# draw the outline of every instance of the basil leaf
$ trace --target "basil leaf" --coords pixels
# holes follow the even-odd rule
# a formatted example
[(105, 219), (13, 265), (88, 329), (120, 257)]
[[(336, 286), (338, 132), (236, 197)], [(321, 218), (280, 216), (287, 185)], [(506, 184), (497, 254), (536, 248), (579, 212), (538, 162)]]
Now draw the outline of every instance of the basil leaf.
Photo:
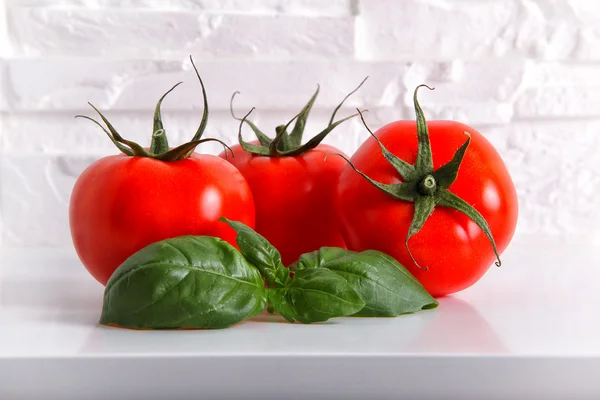
[(268, 289), (268, 302), (270, 310), (269, 311), (271, 314), (276, 313), (280, 315), (285, 318), (289, 322), (294, 322), (299, 318), (297, 314), (289, 302), (286, 296), (287, 292), (285, 288), (279, 288), (275, 289)]
[(259, 269), (267, 282), (267, 285), (271, 288), (284, 286), (290, 279), (289, 272), (282, 263), (281, 256), (278, 250), (265, 238), (246, 225), (238, 221), (232, 221), (222, 216), (219, 221), (225, 222), (237, 232), (236, 241), (240, 250), (244, 257)]
[(310, 268), (299, 270), (295, 273), (293, 278), (286, 287), (271, 289), (269, 293), (269, 300), (275, 311), (291, 322), (297, 321), (307, 323), (325, 321), (331, 318), (352, 315), (364, 308), (365, 304), (344, 278), (332, 271), (322, 268)]
[(356, 252), (336, 247), (324, 247), (319, 250), (304, 254), (300, 256), (299, 260), (288, 267), (293, 271), (306, 268), (322, 267), (335, 260), (352, 254), (356, 254)]
[(185, 236), (154, 243), (137, 252), (120, 265), (110, 279), (105, 289), (101, 324), (112, 324), (132, 328), (224, 328), (261, 313), (266, 307), (267, 297), (264, 282), (258, 270), (247, 261), (233, 246), (218, 238), (203, 236)]
[(302, 255), (298, 261), (289, 268), (299, 271), (307, 269), (324, 268), (334, 272), (345, 278), (350, 285), (359, 295), (366, 304), (364, 308), (354, 315), (371, 317), (382, 316), (394, 316), (437, 307), (438, 303), (409, 272), (398, 261), (384, 253), (372, 250), (358, 253), (338, 248), (325, 248)]

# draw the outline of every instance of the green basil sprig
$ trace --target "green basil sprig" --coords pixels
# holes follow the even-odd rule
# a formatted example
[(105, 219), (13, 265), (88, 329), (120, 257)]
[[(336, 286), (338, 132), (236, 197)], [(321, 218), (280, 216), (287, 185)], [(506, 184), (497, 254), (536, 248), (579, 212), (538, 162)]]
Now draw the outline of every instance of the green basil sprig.
[(256, 268), (232, 246), (219, 238), (204, 236), (184, 236), (154, 243), (134, 254), (118, 268), (108, 282), (105, 290), (103, 310), (100, 323), (132, 328), (224, 328), (263, 312), (267, 302), (267, 295), (262, 276)]
[(288, 269), (282, 263), (279, 251), (263, 237), (243, 223), (221, 218), (237, 232), (236, 240), (241, 252), (219, 238), (204, 236), (184, 236), (153, 243), (128, 258), (115, 272), (106, 285), (101, 323), (132, 328), (224, 328), (261, 313), (269, 305), (268, 312), (279, 314), (291, 322), (313, 323), (344, 316), (394, 316), (430, 308), (435, 308), (438, 304), (412, 275), (393, 258), (377, 251), (354, 252), (338, 248), (324, 248), (304, 255)]
[[(261, 269), (269, 287), (269, 301), (273, 310), (291, 322), (295, 320), (305, 323), (324, 321), (330, 318), (350, 315), (374, 317), (379, 316), (394, 316), (437, 307), (438, 303), (408, 271), (393, 258), (383, 253), (371, 250), (358, 253), (344, 249), (327, 247), (320, 250), (302, 255), (298, 261), (290, 266), (289, 270), (282, 265), (279, 253), (266, 239), (250, 228), (241, 223), (222, 218), (226, 222), (238, 233), (236, 240), (244, 256), (251, 261), (260, 259), (264, 268)], [(268, 275), (263, 272), (267, 265), (269, 269)], [(289, 271), (294, 272), (293, 278), (289, 279)], [(279, 279), (268, 279), (274, 275)]]

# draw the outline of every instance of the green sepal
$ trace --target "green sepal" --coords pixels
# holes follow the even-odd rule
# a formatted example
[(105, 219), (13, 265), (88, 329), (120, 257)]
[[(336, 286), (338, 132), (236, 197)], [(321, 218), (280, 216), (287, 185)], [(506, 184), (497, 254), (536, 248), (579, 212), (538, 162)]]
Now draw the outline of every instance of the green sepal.
[[(238, 141), (243, 150), (255, 155), (268, 156), (270, 155), (270, 151), (269, 146), (257, 145), (247, 142), (243, 140), (242, 132), (242, 128), (244, 123), (250, 121), (247, 121), (247, 117), (255, 110), (254, 106), (242, 119), (239, 119), (240, 122), (238, 132)], [(254, 124), (250, 125), (254, 127)], [(270, 138), (269, 143), (270, 145)]]
[(296, 156), (304, 153), (314, 148), (322, 142), (328, 134), (340, 124), (358, 115), (359, 114), (353, 114), (334, 123), (330, 125), (303, 145), (295, 149), (288, 151), (283, 151), (279, 152), (279, 156)]
[[(269, 147), (269, 151), (270, 155), (274, 157), (278, 156), (282, 148), (284, 148), (284, 144), (289, 143), (291, 140), (287, 133), (287, 129), (293, 121), (298, 119), (302, 113), (302, 111), (284, 125), (281, 125), (276, 128), (276, 136), (270, 144)], [(284, 137), (288, 139), (286, 141)]]
[(317, 89), (309, 101), (302, 110), (298, 116), (296, 122), (292, 131), (289, 137), (291, 142), (291, 146), (300, 146), (306, 123), (307, 119), (309, 115), (313, 105), (319, 93), (320, 87), (321, 86), (317, 85)]
[(154, 154), (158, 154), (169, 151), (168, 140), (163, 126), (161, 114), (161, 108), (162, 102), (166, 96), (183, 82), (179, 82), (170, 89), (162, 95), (156, 105), (154, 114), (153, 119), (153, 130), (152, 139), (150, 147), (150, 153)]
[(134, 156), (152, 157), (152, 154), (147, 151), (141, 146), (135, 142), (124, 139), (116, 130), (112, 125), (98, 109), (92, 104), (88, 103), (99, 115), (108, 128), (111, 134), (112, 134), (116, 141), (126, 145), (130, 147), (133, 152)]
[[(241, 147), (246, 151), (252, 154), (260, 156), (276, 157), (295, 156), (302, 154), (318, 146), (327, 135), (340, 124), (357, 115), (355, 114), (334, 122), (335, 115), (347, 99), (361, 87), (368, 77), (367, 77), (338, 104), (334, 110), (326, 128), (303, 145), (301, 143), (307, 120), (319, 92), (319, 86), (308, 102), (297, 115), (285, 125), (279, 125), (276, 129), (276, 136), (272, 139), (267, 136), (254, 124), (246, 119), (250, 113), (254, 108), (242, 119), (236, 117), (233, 111), (232, 103), (235, 96), (238, 92), (234, 92), (231, 99), (230, 106), (230, 110), (233, 117), (240, 121), (240, 128), (238, 134), (238, 140)], [(249, 124), (259, 141), (260, 145), (251, 144), (243, 140), (241, 129), (244, 122)], [(287, 129), (293, 120), (297, 120), (291, 133), (289, 133)]]
[(417, 132), (418, 140), (418, 150), (415, 165), (417, 172), (417, 174), (422, 176), (433, 172), (433, 161), (430, 141), (429, 137), (427, 124), (423, 112), (417, 99), (417, 95), (419, 88), (424, 87), (428, 88), (430, 90), (435, 90), (427, 85), (418, 85), (414, 92), (413, 98), (416, 115)]
[(328, 125), (331, 125), (333, 122), (337, 113), (342, 106), (348, 98), (359, 90), (369, 77), (370, 76), (366, 76), (357, 87), (347, 94), (341, 102), (337, 105), (332, 114), (329, 121)]
[(421, 267), (411, 254), (409, 247), (409, 239), (418, 233), (424, 225), (426, 221), (433, 212), (436, 204), (436, 199), (432, 196), (417, 196), (414, 202), (414, 214), (405, 241), (406, 248), (412, 260), (419, 268), (424, 270), (428, 269), (427, 266)]
[(192, 58), (190, 55), (190, 60), (201, 87), (203, 99), (203, 113), (201, 121), (199, 126), (195, 134), (192, 139), (192, 141), (199, 140), (202, 136), (206, 128), (208, 121), (209, 108), (208, 107), (207, 95), (205, 87), (197, 68), (194, 63)]
[(279, 125), (281, 126), (276, 127), (276, 137), (279, 133), (279, 129), (283, 129), (283, 134), (281, 135), (281, 139), (278, 145), (277, 144), (277, 149), (280, 151), (284, 151), (285, 149), (293, 147), (290, 136), (287, 131), (285, 126), (283, 125)]
[(392, 153), (384, 146), (376, 135), (372, 131), (368, 126), (361, 111), (357, 109), (364, 126), (370, 134), (377, 142), (383, 154), (386, 159), (396, 170), (405, 181), (410, 181), (416, 177), (416, 170), (414, 166), (403, 160), (398, 157)]
[(207, 125), (208, 115), (208, 105), (205, 87), (191, 56), (189, 57), (202, 89), (204, 109), (202, 119), (200, 125), (191, 141), (174, 148), (170, 149), (164, 127), (162, 122), (161, 109), (162, 102), (167, 95), (183, 82), (179, 82), (160, 97), (155, 108), (153, 120), (153, 130), (150, 151), (148, 151), (136, 142), (124, 139), (102, 113), (92, 104), (88, 103), (98, 114), (109, 130), (106, 130), (96, 119), (81, 115), (76, 115), (76, 118), (84, 118), (93, 122), (101, 128), (120, 151), (127, 156), (135, 156), (151, 158), (163, 161), (175, 161), (187, 158), (194, 152), (196, 146), (207, 141), (216, 141), (224, 145), (226, 158), (228, 149), (234, 157), (234, 155), (230, 148), (223, 141), (216, 139), (202, 139), (203, 133)]
[(227, 149), (233, 156), (233, 152), (231, 148), (221, 140), (214, 138), (206, 138), (185, 143), (177, 147), (172, 149), (167, 152), (152, 156), (152, 158), (163, 161), (175, 161), (184, 159), (189, 157), (189, 154), (191, 154), (199, 144), (211, 141), (219, 142), (225, 149), (225, 154), (227, 154)]
[[(246, 119), (237, 117), (233, 110), (233, 101), (236, 95), (240, 93), (239, 91), (235, 91), (232, 95), (230, 101), (230, 112), (233, 118), (239, 121), (242, 121), (248, 124), (251, 128), (259, 141), (260, 145), (264, 147), (268, 147), (271, 141), (271, 139), (258, 128), (253, 122)], [(240, 126), (239, 140), (241, 141), (241, 124)], [(255, 108), (252, 108), (251, 112)], [(248, 113), (246, 117), (250, 114)]]
[(330, 153), (325, 157), (325, 161), (330, 156), (334, 155), (343, 158), (351, 168), (371, 184), (377, 188), (398, 199), (412, 202), (419, 196), (415, 189), (416, 185), (415, 182), (404, 182), (397, 184), (388, 184), (379, 182), (372, 179), (364, 173), (356, 168), (352, 162), (345, 156), (339, 153)]
[(75, 118), (83, 118), (91, 121), (97, 125), (102, 129), (117, 148), (123, 153), (129, 156), (134, 156), (134, 152), (128, 147), (117, 141), (113, 135), (102, 126), (99, 122), (92, 118), (84, 115), (76, 115)]
[(443, 189), (447, 189), (453, 184), (456, 179), (458, 175), (459, 169), (467, 149), (470, 143), (471, 138), (469, 132), (463, 132), (467, 135), (467, 139), (465, 142), (455, 153), (451, 161), (450, 161), (432, 173), (432, 175), (435, 179), (439, 188)]
[(479, 227), (486, 235), (492, 245), (497, 261), (494, 263), (499, 267), (502, 265), (499, 254), (488, 224), (484, 217), (473, 207), (467, 203), (462, 199), (453, 193), (447, 190), (443, 190), (436, 193), (435, 198), (436, 203), (440, 206), (448, 207), (459, 211), (464, 214), (476, 223)]

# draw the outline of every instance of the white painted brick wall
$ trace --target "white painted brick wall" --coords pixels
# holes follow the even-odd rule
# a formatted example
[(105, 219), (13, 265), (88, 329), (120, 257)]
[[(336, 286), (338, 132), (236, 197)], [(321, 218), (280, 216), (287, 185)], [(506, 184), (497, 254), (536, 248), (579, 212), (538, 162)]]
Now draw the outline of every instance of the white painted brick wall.
[[(123, 134), (148, 144), (152, 111), (158, 97), (180, 79), (185, 82), (164, 102), (165, 123), (174, 144), (192, 136), (201, 116), (200, 90), (187, 56), (192, 53), (205, 80), (211, 107), (209, 134), (233, 144), (238, 126), (228, 113), (229, 98), (234, 90), (242, 91), (235, 104), (240, 113), (255, 105), (254, 121), (269, 129), (295, 115), (320, 82), (322, 89), (307, 129), (314, 131), (325, 124), (334, 105), (368, 74), (371, 78), (342, 111), (350, 114), (354, 107), (369, 107), (368, 120), (373, 129), (393, 120), (414, 117), (410, 96), (417, 83), (436, 85), (435, 92), (422, 92), (422, 104), (428, 118), (452, 118), (475, 126), (493, 142), (507, 162), (519, 191), (521, 210), (519, 234), (586, 235), (600, 237), (600, 214), (597, 197), (600, 185), (600, 5), (590, 0), (127, 0), (0, 0), (0, 242), (2, 246), (70, 246), (67, 218), (68, 197), (76, 177), (92, 160), (115, 151), (102, 132), (88, 121), (72, 119), (76, 113), (88, 112), (87, 100), (102, 108)], [(368, 135), (356, 119), (337, 129), (327, 140), (351, 154)], [(210, 142), (200, 149), (214, 154), (221, 149)]]

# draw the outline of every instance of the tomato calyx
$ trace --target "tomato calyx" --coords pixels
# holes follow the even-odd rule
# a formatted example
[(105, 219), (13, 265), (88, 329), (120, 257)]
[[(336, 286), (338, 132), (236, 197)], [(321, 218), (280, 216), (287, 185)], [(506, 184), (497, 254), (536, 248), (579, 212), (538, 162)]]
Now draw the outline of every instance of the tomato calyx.
[(449, 162), (434, 171), (430, 140), (425, 117), (417, 99), (418, 88), (425, 87), (431, 90), (434, 89), (426, 85), (420, 85), (415, 89), (413, 98), (416, 115), (416, 119), (418, 143), (417, 157), (414, 165), (410, 164), (388, 151), (378, 138), (368, 127), (361, 111), (357, 110), (365, 127), (377, 142), (386, 160), (391, 164), (401, 177), (403, 182), (395, 184), (388, 184), (375, 181), (357, 169), (349, 159), (338, 153), (332, 153), (327, 156), (334, 155), (342, 157), (354, 170), (371, 184), (380, 190), (397, 199), (414, 203), (414, 215), (405, 240), (405, 245), (408, 253), (412, 260), (419, 269), (427, 270), (427, 266), (421, 267), (412, 255), (409, 246), (409, 239), (418, 233), (434, 210), (436, 206), (447, 207), (454, 209), (464, 214), (476, 223), (489, 239), (496, 257), (496, 266), (501, 266), (499, 255), (490, 229), (485, 219), (475, 208), (453, 193), (448, 190), (457, 178), (461, 164), (471, 140), (469, 133), (464, 132), (467, 137), (465, 143), (458, 148)]
[(177, 147), (173, 148), (169, 148), (168, 139), (162, 122), (161, 109), (162, 102), (166, 96), (183, 82), (179, 82), (161, 96), (156, 105), (153, 120), (153, 132), (151, 138), (151, 144), (148, 150), (137, 143), (123, 138), (114, 127), (100, 111), (92, 104), (88, 103), (99, 116), (106, 126), (106, 128), (96, 120), (90, 117), (83, 115), (76, 115), (75, 118), (83, 118), (91, 121), (97, 125), (102, 129), (117, 148), (125, 155), (130, 156), (146, 157), (164, 161), (175, 161), (187, 158), (191, 155), (199, 144), (210, 141), (215, 141), (224, 146), (226, 155), (228, 149), (233, 154), (232, 149), (219, 139), (211, 138), (202, 138), (208, 122), (208, 106), (206, 92), (203, 82), (191, 56), (189, 57), (202, 89), (204, 111), (201, 122), (192, 140)]
[(429, 195), (433, 195), (435, 192), (437, 188), (437, 183), (434, 177), (430, 174), (427, 174), (420, 182), (418, 187), (419, 193), (426, 196)]
[[(238, 134), (238, 140), (242, 149), (254, 155), (270, 157), (298, 156), (318, 146), (327, 135), (340, 124), (358, 115), (354, 114), (334, 122), (335, 116), (346, 100), (360, 88), (368, 78), (367, 76), (357, 87), (344, 97), (340, 104), (337, 105), (332, 114), (327, 127), (304, 144), (302, 144), (302, 138), (304, 133), (306, 122), (320, 89), (318, 85), (315, 92), (308, 102), (297, 115), (285, 124), (277, 126), (275, 130), (276, 134), (274, 138), (271, 138), (264, 133), (252, 122), (247, 119), (254, 109), (253, 107), (242, 119), (238, 117), (234, 114), (233, 107), (233, 101), (235, 97), (239, 92), (237, 91), (233, 93), (230, 103), (230, 111), (232, 116), (240, 122)], [(244, 123), (248, 124), (258, 139), (259, 145), (249, 143), (243, 140), (241, 131)], [(291, 132), (287, 131), (294, 120), (295, 122)]]

